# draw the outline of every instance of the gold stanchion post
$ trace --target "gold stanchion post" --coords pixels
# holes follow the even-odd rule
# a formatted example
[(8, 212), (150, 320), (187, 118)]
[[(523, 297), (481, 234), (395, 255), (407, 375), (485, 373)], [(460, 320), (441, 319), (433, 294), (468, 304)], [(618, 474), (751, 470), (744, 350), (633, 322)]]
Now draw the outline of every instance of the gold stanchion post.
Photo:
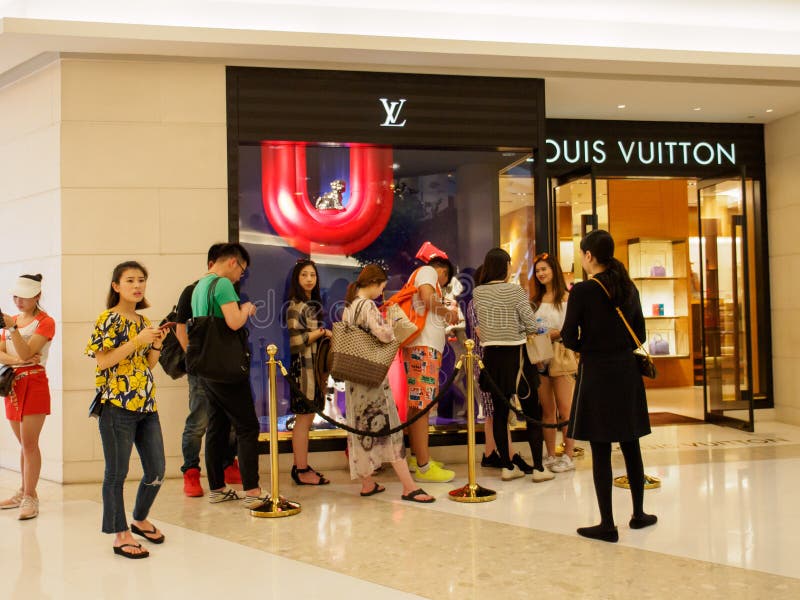
[(287, 373), (281, 363), (275, 359), (277, 348), (273, 343), (267, 347), (269, 380), (269, 433), (271, 468), (271, 493), (266, 503), (260, 507), (250, 511), (251, 516), (262, 518), (273, 518), (290, 516), (301, 512), (301, 505), (297, 502), (285, 499), (279, 495), (278, 438), (277, 411), (277, 368), (279, 365), (284, 375)]
[(449, 492), (450, 499), (459, 502), (469, 503), (488, 502), (496, 499), (496, 492), (482, 487), (476, 483), (475, 464), (475, 420), (474, 397), (474, 375), (475, 357), (473, 350), (475, 342), (469, 339), (465, 341), (466, 355), (461, 358), (459, 362), (464, 361), (465, 368), (467, 404), (468, 452), (468, 485), (455, 489)]

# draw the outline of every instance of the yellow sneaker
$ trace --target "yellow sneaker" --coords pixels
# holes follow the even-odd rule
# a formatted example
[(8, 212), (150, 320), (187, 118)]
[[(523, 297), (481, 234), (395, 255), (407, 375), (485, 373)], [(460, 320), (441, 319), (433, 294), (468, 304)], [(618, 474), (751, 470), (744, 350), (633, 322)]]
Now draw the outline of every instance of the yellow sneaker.
[[(412, 473), (416, 470), (418, 466), (416, 458), (414, 455), (409, 455), (407, 461), (409, 469)], [(433, 459), (430, 459), (429, 461), (431, 465), (434, 465), (440, 468), (444, 468), (444, 463)]]
[(452, 481), (455, 477), (455, 471), (444, 469), (432, 461), (425, 472), (421, 472), (417, 467), (412, 474), (414, 480), (418, 482), (443, 483)]

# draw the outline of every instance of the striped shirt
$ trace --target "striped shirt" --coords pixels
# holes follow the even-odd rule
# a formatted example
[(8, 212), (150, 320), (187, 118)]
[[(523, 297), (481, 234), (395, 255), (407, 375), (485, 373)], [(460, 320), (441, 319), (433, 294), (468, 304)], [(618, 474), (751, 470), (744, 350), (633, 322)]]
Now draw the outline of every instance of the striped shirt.
[(516, 284), (498, 282), (481, 285), (474, 289), (473, 300), (478, 319), (480, 334), (480, 342), (482, 346), (517, 346), (525, 343), (527, 335), (536, 332), (535, 317), (526, 293), (523, 288)]

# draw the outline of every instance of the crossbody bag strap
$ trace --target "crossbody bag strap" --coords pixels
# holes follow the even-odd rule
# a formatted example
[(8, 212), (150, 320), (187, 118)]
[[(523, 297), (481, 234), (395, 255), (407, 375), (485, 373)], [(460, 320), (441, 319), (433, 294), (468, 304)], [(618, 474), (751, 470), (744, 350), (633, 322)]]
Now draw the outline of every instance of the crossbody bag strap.
[[(618, 306), (614, 306), (617, 313), (627, 329), (637, 346), (637, 348), (641, 348), (645, 354), (649, 356), (649, 354), (634, 332), (621, 310)], [(605, 285), (596, 278), (592, 278), (591, 280), (599, 284), (611, 301), (611, 296)]]
[(219, 281), (220, 277), (218, 275), (210, 284), (207, 293), (207, 310), (208, 314), (205, 316), (213, 316), (213, 303), (215, 299), (214, 294), (216, 286)]
[(363, 298), (359, 298), (361, 301), (358, 305), (354, 311), (353, 321), (352, 325), (358, 326), (358, 318), (361, 311), (364, 306), (367, 299)]

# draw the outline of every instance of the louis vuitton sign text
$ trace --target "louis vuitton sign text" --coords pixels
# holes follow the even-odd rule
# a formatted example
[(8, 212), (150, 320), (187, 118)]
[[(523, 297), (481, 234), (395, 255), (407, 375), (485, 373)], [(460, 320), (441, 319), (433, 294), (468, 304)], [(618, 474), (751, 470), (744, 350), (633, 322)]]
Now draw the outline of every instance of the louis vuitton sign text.
[(636, 165), (721, 165), (725, 166), (736, 165), (736, 143), (673, 141), (635, 140), (625, 141), (619, 140), (608, 142), (602, 139), (588, 140), (561, 140), (547, 139), (547, 163), (565, 162), (572, 164), (603, 164), (608, 160), (616, 163), (622, 160), (625, 164)]

